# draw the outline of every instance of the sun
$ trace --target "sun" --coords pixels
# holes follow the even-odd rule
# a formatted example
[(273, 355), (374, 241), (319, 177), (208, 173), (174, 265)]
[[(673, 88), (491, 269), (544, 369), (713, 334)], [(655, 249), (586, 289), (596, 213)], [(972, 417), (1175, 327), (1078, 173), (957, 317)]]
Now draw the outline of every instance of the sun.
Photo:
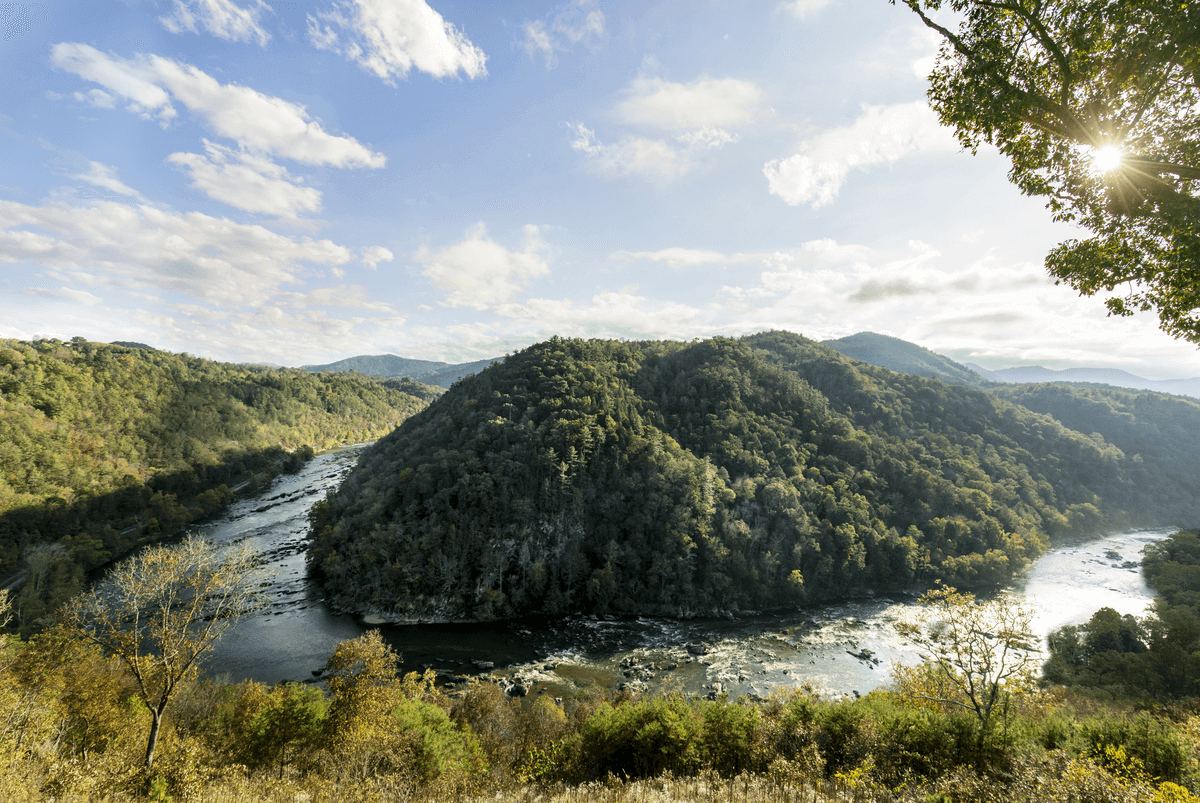
[(1091, 155), (1091, 161), (1094, 168), (1101, 172), (1109, 172), (1121, 166), (1125, 152), (1120, 147), (1109, 145), (1094, 149)]

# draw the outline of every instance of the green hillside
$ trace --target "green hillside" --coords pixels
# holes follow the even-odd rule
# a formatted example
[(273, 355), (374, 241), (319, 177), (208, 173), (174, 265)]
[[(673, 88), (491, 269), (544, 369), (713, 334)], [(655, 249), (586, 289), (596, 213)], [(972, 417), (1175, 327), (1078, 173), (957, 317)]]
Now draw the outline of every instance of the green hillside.
[(1057, 531), (1100, 527), (1111, 521), (1164, 522), (1200, 519), (1198, 496), (1177, 497), (1157, 480), (1170, 464), (1141, 465), (1099, 436), (1085, 435), (991, 394), (861, 364), (795, 334), (768, 333), (735, 341), (720, 339), (694, 343), (553, 340), (531, 347), (457, 385), (370, 450), (339, 491), (314, 509), (310, 560), (337, 605), (411, 619), (484, 619), (532, 612), (611, 611), (680, 615), (764, 607), (919, 586), (940, 578), (959, 587), (1000, 582), (1025, 566)]
[[(426, 401), (356, 374), (313, 374), (296, 369), (278, 370), (213, 362), (183, 354), (76, 340), (0, 341), (0, 587), (19, 577), (32, 554), (56, 556), (50, 571), (62, 576), (49, 586), (77, 589), (84, 571), (99, 566), (144, 540), (163, 536), (221, 508), (232, 496), (231, 489), (300, 463), (312, 450), (377, 438), (426, 405)], [(52, 601), (29, 599), (30, 587), (15, 602), (23, 625)]]

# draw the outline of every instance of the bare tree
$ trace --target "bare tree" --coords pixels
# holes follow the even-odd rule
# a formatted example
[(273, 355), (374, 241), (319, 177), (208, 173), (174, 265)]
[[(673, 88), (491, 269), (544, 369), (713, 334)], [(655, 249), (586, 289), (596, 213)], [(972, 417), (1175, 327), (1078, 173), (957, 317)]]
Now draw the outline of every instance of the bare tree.
[(933, 675), (922, 682), (919, 674), (910, 676), (899, 686), (908, 696), (971, 712), (979, 721), (979, 748), (983, 747), (993, 724), (993, 718), (998, 709), (1005, 713), (1012, 694), (1023, 694), (1033, 689), (1040, 657), (1037, 637), (1031, 629), (1033, 610), (1018, 605), (1011, 596), (1003, 594), (987, 601), (979, 601), (971, 594), (947, 586), (929, 591), (919, 599), (921, 607), (914, 621), (896, 623), (896, 632), (917, 647)]
[(192, 533), (178, 544), (153, 546), (117, 565), (94, 590), (76, 599), (67, 610), (67, 621), (86, 638), (123, 661), (137, 682), (137, 694), (153, 716), (145, 757), (145, 768), (151, 768), (164, 713), (181, 685), (199, 672), (198, 661), (238, 618), (265, 605), (256, 552), (245, 546), (220, 546)]

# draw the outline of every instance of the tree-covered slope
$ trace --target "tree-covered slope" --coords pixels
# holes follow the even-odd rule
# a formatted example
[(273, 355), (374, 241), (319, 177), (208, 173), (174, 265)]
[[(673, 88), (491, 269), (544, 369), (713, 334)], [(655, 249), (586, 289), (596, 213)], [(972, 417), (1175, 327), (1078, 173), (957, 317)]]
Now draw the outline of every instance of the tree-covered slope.
[[(409, 619), (491, 618), (532, 612), (615, 611), (676, 615), (769, 606), (836, 597), (868, 589), (902, 589), (941, 578), (960, 587), (1004, 580), (1042, 550), (1052, 532), (1104, 523), (1103, 498), (1132, 486), (1131, 463), (1116, 447), (986, 393), (857, 363), (796, 334), (770, 333), (734, 341), (722, 339), (693, 343), (550, 340), (462, 381), (367, 452), (340, 490), (314, 509), (310, 560), (337, 604)], [(1128, 514), (1148, 521), (1162, 512), (1146, 503)], [(1197, 516), (1197, 499), (1184, 503)]]
[(1069, 428), (1088, 434), (1095, 433), (1123, 451), (1131, 466), (1129, 473), (1134, 483), (1124, 488), (1134, 496), (1124, 498), (1114, 495), (1105, 498), (1115, 506), (1131, 509), (1148, 503), (1165, 507), (1169, 522), (1187, 525), (1195, 522), (1186, 515), (1191, 508), (1187, 501), (1200, 498), (1200, 401), (1147, 390), (1131, 390), (1101, 385), (1062, 383), (1036, 383), (998, 386), (992, 389), (997, 395), (1037, 412), (1050, 415)]
[(238, 483), (297, 459), (297, 451), (375, 439), (424, 406), (427, 402), (357, 374), (316, 375), (296, 369), (278, 370), (226, 364), (158, 350), (90, 343), (78, 337), (73, 342), (0, 340), (0, 585), (20, 574), (31, 554), (52, 555), (60, 569), (75, 574), (104, 563), (144, 537), (167, 533), (222, 506)]

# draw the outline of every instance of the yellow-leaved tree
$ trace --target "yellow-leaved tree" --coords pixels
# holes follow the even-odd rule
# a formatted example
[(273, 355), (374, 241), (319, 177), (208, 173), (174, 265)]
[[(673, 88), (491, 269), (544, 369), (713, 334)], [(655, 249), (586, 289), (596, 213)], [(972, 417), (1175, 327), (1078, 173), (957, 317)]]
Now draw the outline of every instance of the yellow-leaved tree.
[(72, 629), (124, 662), (136, 682), (136, 694), (152, 717), (144, 763), (147, 770), (152, 766), (164, 714), (182, 684), (199, 672), (198, 661), (238, 618), (266, 604), (260, 581), (257, 553), (245, 545), (221, 546), (192, 533), (176, 544), (152, 546), (117, 565), (96, 588), (75, 600), (65, 611), (65, 620)]
[(1031, 629), (1033, 611), (1018, 604), (1010, 595), (1001, 594), (987, 601), (978, 600), (971, 594), (947, 586), (928, 591), (918, 601), (920, 606), (913, 620), (895, 623), (896, 631), (919, 649), (925, 663), (915, 670), (898, 670), (895, 683), (903, 695), (949, 708), (967, 711), (978, 720), (978, 747), (981, 753), (995, 725), (997, 713), (1005, 722), (1015, 698), (1025, 697), (1036, 690), (1036, 674), (1040, 659), (1039, 639)]

